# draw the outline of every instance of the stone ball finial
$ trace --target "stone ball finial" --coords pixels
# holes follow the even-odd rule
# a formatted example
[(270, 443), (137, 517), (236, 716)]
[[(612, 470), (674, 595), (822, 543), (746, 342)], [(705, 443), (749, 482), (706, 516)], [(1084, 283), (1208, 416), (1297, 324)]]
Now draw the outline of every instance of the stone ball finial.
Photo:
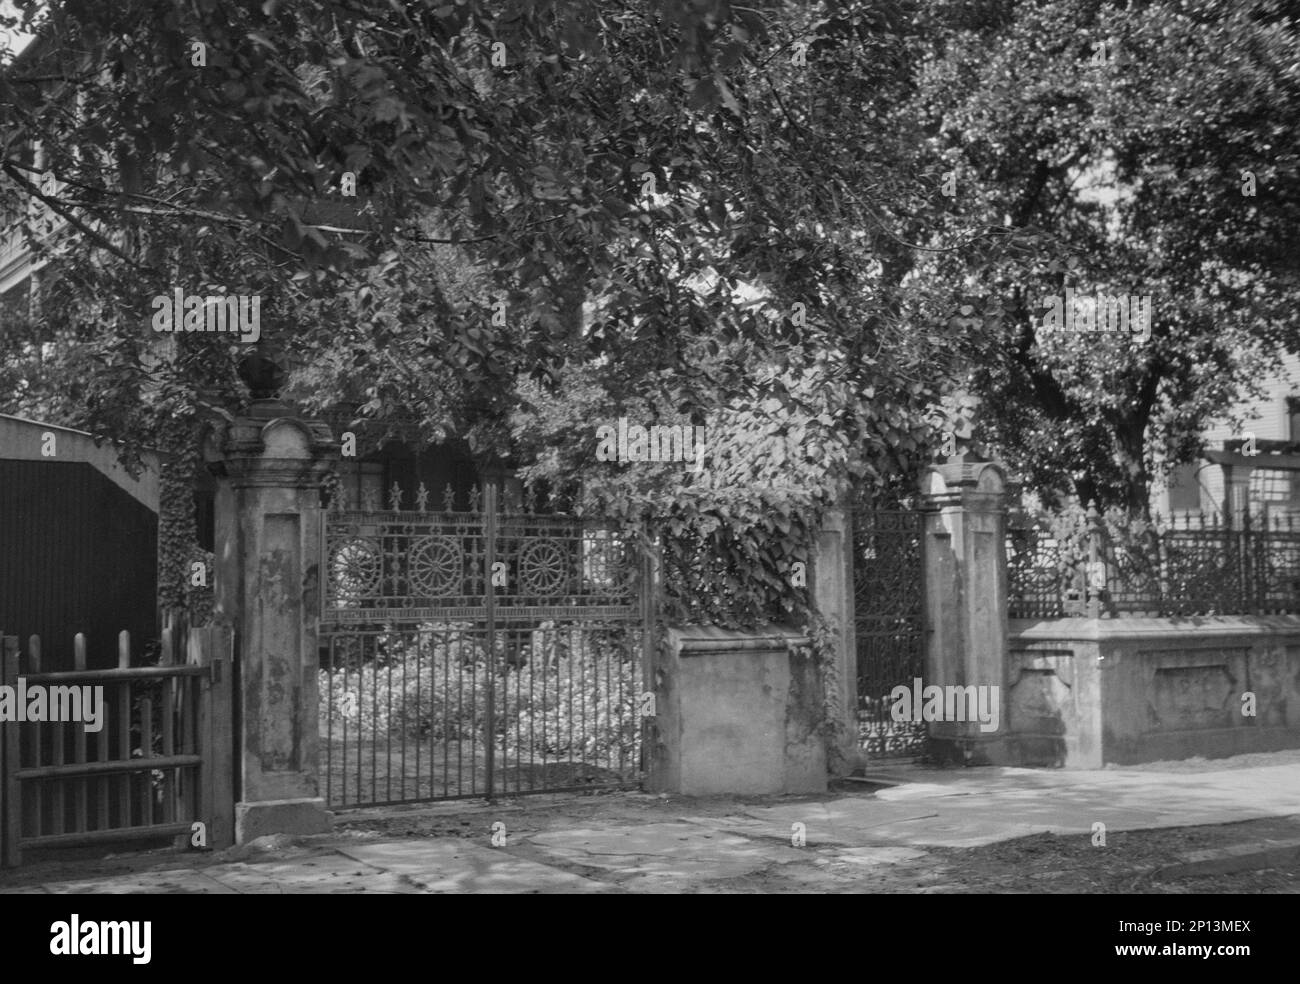
[(255, 349), (242, 358), (238, 365), (238, 376), (248, 386), (253, 399), (276, 399), (287, 380), (287, 372), (277, 361), (259, 350)]

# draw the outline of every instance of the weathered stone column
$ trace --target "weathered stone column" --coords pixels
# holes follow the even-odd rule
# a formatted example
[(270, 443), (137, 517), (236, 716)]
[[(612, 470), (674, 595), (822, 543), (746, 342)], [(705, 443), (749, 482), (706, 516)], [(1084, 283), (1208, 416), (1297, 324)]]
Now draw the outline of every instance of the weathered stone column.
[[(1005, 547), (1005, 472), (1000, 465), (961, 453), (942, 464), (931, 466), (923, 478), (925, 597), (927, 637), (925, 686), (943, 687), (943, 719), (930, 723), (931, 746), (938, 755), (969, 764), (996, 764), (1008, 761), (1007, 732), (1007, 577)], [(987, 712), (987, 722), (977, 719), (981, 705)], [(957, 688), (954, 701), (949, 701), (950, 688)], [(924, 693), (920, 697), (922, 708), (928, 702)]]
[(236, 841), (241, 844), (267, 833), (321, 833), (331, 822), (319, 793), (317, 694), (321, 508), (321, 482), (337, 455), (337, 445), (327, 425), (298, 419), (287, 405), (271, 399), (259, 399), (241, 416), (218, 425), (209, 432), (203, 449), (208, 466), (218, 480), (215, 516), (215, 619), (234, 628), (236, 657)]
[(862, 764), (857, 732), (857, 671), (854, 611), (853, 543), (847, 504), (841, 504), (825, 514), (821, 528), (817, 535), (810, 573), (809, 590), (818, 609), (826, 619), (835, 637), (840, 691), (840, 717), (845, 726), (837, 744), (839, 753), (829, 764), (834, 775), (847, 776)]

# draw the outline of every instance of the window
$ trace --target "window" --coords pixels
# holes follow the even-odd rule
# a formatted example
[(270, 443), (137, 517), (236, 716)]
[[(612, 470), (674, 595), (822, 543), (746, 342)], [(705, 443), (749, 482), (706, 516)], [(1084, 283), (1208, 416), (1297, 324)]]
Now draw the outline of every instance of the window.
[(1201, 512), (1201, 497), (1196, 464), (1184, 464), (1176, 467), (1171, 471), (1168, 481), (1168, 509), (1173, 513), (1191, 512)]
[(1253, 505), (1261, 506), (1265, 503), (1283, 502), (1289, 499), (1293, 473), (1276, 469), (1253, 468), (1250, 478), (1250, 500)]

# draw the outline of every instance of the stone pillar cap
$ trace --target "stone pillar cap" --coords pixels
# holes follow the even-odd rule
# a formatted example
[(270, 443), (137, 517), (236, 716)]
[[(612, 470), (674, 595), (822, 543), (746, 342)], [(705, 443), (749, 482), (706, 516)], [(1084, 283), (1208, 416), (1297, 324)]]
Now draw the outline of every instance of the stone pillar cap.
[(979, 492), (994, 493), (1004, 493), (1006, 486), (1006, 469), (1002, 464), (972, 455), (967, 454), (955, 456), (942, 463), (930, 465), (922, 476), (922, 492), (927, 495), (939, 495), (960, 489), (968, 489)]
[(327, 461), (339, 457), (338, 444), (329, 425), (321, 421), (304, 419), (296, 415), (292, 409), (279, 401), (265, 400), (256, 402), (246, 414), (216, 421), (206, 430), (202, 443), (204, 461), (211, 467), (235, 459), (276, 458)]

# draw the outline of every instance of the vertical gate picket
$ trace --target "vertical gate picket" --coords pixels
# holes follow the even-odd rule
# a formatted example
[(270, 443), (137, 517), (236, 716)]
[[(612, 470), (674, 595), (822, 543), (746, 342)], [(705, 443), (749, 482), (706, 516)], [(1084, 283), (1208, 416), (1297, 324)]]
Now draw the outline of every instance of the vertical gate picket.
[[(232, 768), (228, 687), (223, 711), (225, 753), (195, 729), (200, 682), (209, 676), (193, 668), (169, 665), (130, 667), (130, 638), (125, 631), (118, 638), (118, 668), (87, 670), (86, 637), (78, 633), (73, 642), (73, 669), (43, 672), (40, 639), (30, 638), (28, 666), (22, 667), (18, 638), (6, 636), (0, 649), (0, 685), (14, 685), (21, 674), (28, 684), (60, 695), (58, 709), (80, 707), (81, 714), (53, 713), (20, 729), (5, 724), (0, 730), (4, 798), (0, 818), (3, 840), (0, 865), (20, 864), (24, 850), (92, 845), (139, 835), (165, 837), (189, 832), (195, 818), (208, 823), (212, 845), (210, 814), (228, 818), (217, 838), (222, 847), (232, 842), (234, 799), (228, 786)], [(204, 800), (201, 790), (211, 776), (227, 777), (224, 795)], [(99, 730), (89, 732), (91, 705), (84, 700), (94, 700)], [(79, 705), (74, 698), (90, 693)], [(155, 734), (163, 747), (154, 749)], [(138, 727), (139, 745), (132, 742)]]
[[(131, 716), (131, 703), (130, 684), (124, 681), (120, 681), (115, 684), (117, 696), (117, 716), (119, 731), (118, 760), (128, 760), (132, 757), (130, 736)], [(133, 825), (132, 818), (131, 773), (123, 773), (116, 784), (116, 799), (121, 814), (117, 826), (128, 827)], [(119, 634), (118, 661), (119, 668), (124, 669), (130, 667), (130, 652), (129, 633), (124, 630)]]
[[(78, 778), (76, 782), (76, 790), (74, 807), (75, 815), (75, 832), (84, 833), (87, 828), (87, 803), (88, 783), (85, 778)], [(74, 762), (79, 765), (86, 762), (87, 745), (85, 728), (77, 725), (74, 729)], [(86, 670), (86, 640), (84, 634), (78, 632), (74, 639), (74, 670), (81, 671)]]
[(193, 731), (202, 756), (202, 773), (198, 776), (194, 798), (197, 819), (207, 824), (209, 846), (219, 850), (234, 843), (234, 767), (233, 668), (233, 633), (227, 626), (209, 625), (190, 630), (187, 642), (187, 663), (208, 667), (208, 673), (194, 680), (192, 689)]
[[(43, 813), (41, 806), (40, 788), (37, 784), (41, 780), (32, 780), (29, 790), (25, 796), (21, 786), (19, 797), (22, 803), (23, 815), (23, 836), (40, 836), (43, 832)], [(37, 766), (45, 764), (41, 728), (25, 728), (25, 733), (30, 736), (30, 751), (25, 757), (27, 761), (20, 761), (20, 766)], [(42, 668), (41, 641), (39, 635), (31, 635), (28, 641), (28, 664), (25, 671), (29, 674), (41, 673)], [(20, 750), (24, 743), (20, 742)]]
[[(22, 826), (22, 812), (19, 781), (17, 775), (20, 765), (20, 751), (18, 729), (18, 722), (0, 723), (0, 746), (3, 750), (3, 763), (0, 769), (3, 773), (4, 787), (4, 814), (0, 821), (4, 824), (0, 840), (3, 844), (3, 856), (0, 861), (4, 867), (16, 867), (20, 861), (20, 842)], [(19, 671), (19, 639), (15, 636), (2, 636), (0, 640), (0, 684), (11, 686), (15, 684)]]

